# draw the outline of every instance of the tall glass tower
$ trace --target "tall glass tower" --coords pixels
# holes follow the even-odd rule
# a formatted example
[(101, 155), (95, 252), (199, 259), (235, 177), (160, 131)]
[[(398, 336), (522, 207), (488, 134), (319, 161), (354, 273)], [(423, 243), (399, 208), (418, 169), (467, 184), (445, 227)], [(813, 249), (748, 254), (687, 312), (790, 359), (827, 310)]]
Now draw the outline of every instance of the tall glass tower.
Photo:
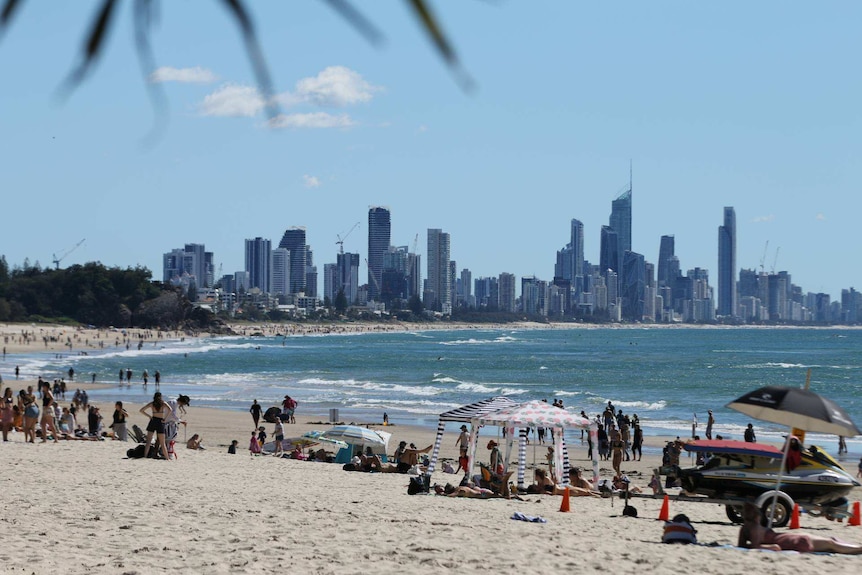
[(384, 265), (384, 257), (389, 249), (391, 228), (390, 210), (386, 207), (373, 206), (369, 208), (368, 217), (368, 285), (370, 299), (380, 301), (380, 286), (382, 286), (382, 280)]
[(294, 294), (302, 292), (306, 292), (306, 274), (307, 258), (306, 227), (291, 227), (286, 230), (278, 247), (286, 249), (290, 252), (290, 293)]
[(724, 224), (718, 228), (718, 314), (722, 316), (733, 317), (737, 315), (737, 295), (735, 271), (736, 267), (736, 224), (735, 211), (733, 207), (724, 207)]
[[(630, 183), (629, 188), (619, 196), (612, 203), (612, 209), (609, 220), (609, 226), (617, 233), (618, 241), (618, 252), (617, 261), (621, 264), (624, 260), (625, 251), (632, 251), (632, 189)], [(622, 271), (618, 268), (613, 268), (618, 274)]]
[(674, 278), (671, 274), (671, 260), (675, 255), (675, 239), (673, 235), (665, 235), (661, 237), (658, 264), (657, 285), (660, 287), (671, 286)]
[(582, 222), (576, 219), (571, 219), (571, 232), (570, 243), (572, 251), (572, 277), (567, 279), (573, 280), (573, 286), (575, 283), (575, 279), (579, 276), (584, 276), (584, 226)]

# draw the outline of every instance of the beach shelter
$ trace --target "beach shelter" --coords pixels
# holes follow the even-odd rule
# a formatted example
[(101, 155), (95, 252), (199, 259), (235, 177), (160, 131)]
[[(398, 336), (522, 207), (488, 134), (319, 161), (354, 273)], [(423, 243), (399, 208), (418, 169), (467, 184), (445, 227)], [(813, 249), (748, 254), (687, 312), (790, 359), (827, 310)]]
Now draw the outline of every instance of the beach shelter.
[(345, 442), (349, 446), (340, 450), (336, 455), (335, 463), (348, 463), (357, 451), (365, 451), (366, 447), (371, 447), (372, 452), (380, 457), (385, 462), (387, 449), (391, 433), (354, 425), (337, 425), (323, 432), (320, 437)]
[[(458, 422), (470, 424), (474, 418), (504, 409), (518, 404), (505, 396), (497, 396), (478, 401), (440, 414), (437, 432), (427, 472), (429, 476), (434, 472), (445, 428), (447, 422)], [(471, 429), (470, 442), (471, 446), (475, 444), (476, 434), (476, 428)]]
[[(519, 443), (518, 458), (518, 487), (524, 488), (524, 472), (526, 464), (526, 437), (528, 428), (549, 428), (554, 430), (556, 438), (554, 455), (558, 475), (562, 470), (562, 476), (557, 479), (563, 484), (568, 484), (568, 458), (563, 433), (565, 429), (589, 429), (593, 444), (597, 445), (597, 428), (595, 423), (578, 415), (543, 401), (532, 401), (505, 408), (499, 411), (483, 415), (471, 420), (474, 428), (484, 425), (495, 425), (508, 429), (506, 445), (505, 462), (509, 461), (515, 429), (519, 430), (518, 439)], [(593, 485), (598, 486), (598, 469), (597, 450), (593, 449)], [(475, 442), (471, 442), (470, 465), (472, 469), (475, 453)]]

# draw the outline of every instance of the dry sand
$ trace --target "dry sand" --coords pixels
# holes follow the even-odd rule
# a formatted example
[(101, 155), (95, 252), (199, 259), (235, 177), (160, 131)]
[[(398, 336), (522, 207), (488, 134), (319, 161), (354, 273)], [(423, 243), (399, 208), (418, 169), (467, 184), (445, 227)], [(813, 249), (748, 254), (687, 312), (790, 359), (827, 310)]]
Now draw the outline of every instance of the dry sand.
[[(698, 530), (699, 546), (661, 545), (662, 522), (657, 521), (662, 500), (647, 498), (633, 500), (639, 517), (623, 517), (620, 499), (572, 498), (570, 513), (559, 512), (562, 497), (529, 495), (525, 501), (450, 498), (431, 495), (407, 496), (408, 475), (344, 472), (339, 465), (250, 456), (247, 447), (253, 425), (250, 414), (194, 407), (188, 410), (186, 435), (202, 434), (206, 451), (192, 451), (178, 446), (176, 461), (129, 460), (125, 452), (133, 444), (114, 441), (70, 441), (57, 444), (25, 444), (20, 432), (0, 446), (2, 494), (0, 573), (270, 573), (294, 570), (299, 573), (436, 573), (443, 572), (540, 573), (612, 571), (626, 573), (858, 573), (862, 557), (750, 551), (734, 548), (739, 528), (727, 520), (722, 505), (671, 502), (670, 514), (686, 513)], [(862, 543), (862, 529), (803, 515), (802, 530)], [(390, 453), (400, 439), (425, 447), (433, 442), (434, 430), (391, 425)], [(623, 471), (643, 487), (658, 458), (646, 456), (642, 462), (623, 462)], [(285, 426), (288, 437), (326, 426), (301, 417), (298, 424)], [(456, 458), (457, 424), (444, 437), (442, 457)], [(547, 518), (545, 525), (511, 520), (514, 512)], [(572, 449), (575, 464), (588, 466), (585, 447), (576, 444)], [(433, 482), (456, 482), (460, 477), (436, 471)], [(146, 418), (129, 405), (131, 423), (145, 426)], [(228, 455), (225, 448), (233, 438), (240, 442), (237, 455)], [(541, 445), (528, 461), (544, 462)], [(102, 403), (103, 414), (109, 422), (112, 405)], [(602, 477), (612, 476), (609, 464), (602, 463)], [(478, 459), (487, 460), (487, 451), (479, 448)], [(8, 379), (8, 360), (2, 372)], [(19, 380), (13, 390), (29, 382)]]

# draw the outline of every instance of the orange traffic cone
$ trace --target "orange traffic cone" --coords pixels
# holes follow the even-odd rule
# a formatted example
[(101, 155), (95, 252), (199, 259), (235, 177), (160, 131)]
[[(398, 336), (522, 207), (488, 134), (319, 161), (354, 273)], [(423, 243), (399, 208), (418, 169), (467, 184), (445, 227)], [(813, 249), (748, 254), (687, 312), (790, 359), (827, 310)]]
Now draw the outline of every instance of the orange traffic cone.
[(563, 495), (560, 510), (560, 512), (570, 512), (570, 492), (569, 487), (566, 487)]
[(853, 513), (850, 519), (848, 524), (851, 526), (860, 526), (860, 511), (860, 502), (858, 501), (853, 504)]
[(789, 529), (800, 529), (800, 510), (798, 504), (794, 503)]
[(667, 495), (665, 495), (663, 501), (658, 520), (663, 521), (669, 521), (669, 499)]

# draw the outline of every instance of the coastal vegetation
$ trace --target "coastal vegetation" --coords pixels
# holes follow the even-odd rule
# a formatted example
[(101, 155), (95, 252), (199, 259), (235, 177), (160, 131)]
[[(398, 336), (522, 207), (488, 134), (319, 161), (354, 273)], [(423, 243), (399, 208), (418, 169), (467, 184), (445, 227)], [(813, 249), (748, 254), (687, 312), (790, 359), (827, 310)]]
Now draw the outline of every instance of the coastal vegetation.
[(54, 322), (85, 325), (176, 329), (181, 328), (211, 330), (219, 324), (211, 312), (193, 305), (180, 289), (152, 282), (150, 270), (140, 267), (122, 269), (117, 267), (109, 268), (97, 262), (76, 265), (63, 269), (41, 268), (38, 263), (34, 265), (25, 260), (23, 266), (10, 269), (4, 256), (0, 256), (0, 321)]

